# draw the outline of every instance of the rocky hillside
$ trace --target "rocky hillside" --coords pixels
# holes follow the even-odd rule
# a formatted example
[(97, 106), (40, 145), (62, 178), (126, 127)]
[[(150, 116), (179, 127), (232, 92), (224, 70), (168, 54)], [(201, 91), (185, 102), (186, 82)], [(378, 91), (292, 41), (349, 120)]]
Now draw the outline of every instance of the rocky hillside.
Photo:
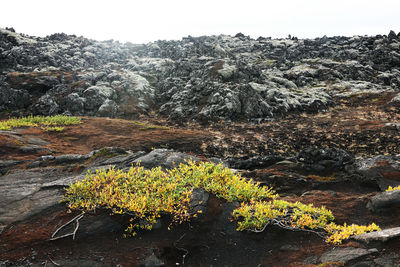
[[(160, 41), (139, 45), (109, 41), (100, 42), (70, 35), (55, 34), (42, 38), (16, 33), (12, 28), (0, 29), (0, 111), (12, 112), (12, 116), (30, 113), (48, 115), (59, 114), (88, 115), (114, 117), (137, 117), (142, 114), (160, 114), (175, 122), (186, 120), (208, 121), (212, 120), (261, 121), (283, 116), (289, 113), (322, 111), (338, 103), (337, 98), (367, 92), (377, 93), (398, 90), (400, 86), (400, 35), (391, 31), (389, 35), (342, 37), (325, 37), (314, 39), (283, 39), (259, 38), (255, 40), (241, 34), (234, 36), (221, 35), (217, 36), (187, 37), (179, 41)], [(394, 97), (393, 101), (399, 101), (400, 97)]]

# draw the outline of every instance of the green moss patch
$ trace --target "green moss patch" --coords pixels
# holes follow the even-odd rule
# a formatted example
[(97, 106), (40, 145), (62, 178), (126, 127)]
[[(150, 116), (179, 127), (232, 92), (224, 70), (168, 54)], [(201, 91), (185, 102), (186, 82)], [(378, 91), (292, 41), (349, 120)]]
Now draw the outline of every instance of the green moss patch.
[(82, 123), (80, 118), (76, 117), (60, 115), (56, 115), (54, 116), (32, 116), (17, 118), (12, 118), (4, 121), (0, 121), (0, 130), (10, 130), (14, 128), (23, 127), (52, 127), (61, 126), (74, 125)]

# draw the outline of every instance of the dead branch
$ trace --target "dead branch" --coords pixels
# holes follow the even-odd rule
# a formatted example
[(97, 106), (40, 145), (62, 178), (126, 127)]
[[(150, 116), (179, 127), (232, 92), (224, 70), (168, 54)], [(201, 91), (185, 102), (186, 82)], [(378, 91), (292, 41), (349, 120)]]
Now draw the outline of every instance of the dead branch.
[(54, 265), (59, 266), (61, 265), (59, 264), (54, 261), (49, 257), (48, 256), (49, 259)]
[(184, 248), (180, 247), (177, 246), (177, 242), (178, 244), (183, 238), (186, 234), (186, 233), (182, 235), (178, 240), (173, 243), (174, 247), (179, 250), (184, 251), (185, 253), (182, 257), (182, 262), (183, 266), (185, 262), (185, 258), (189, 253), (189, 251)]
[[(75, 240), (75, 236), (77, 231), (79, 227), (79, 220), (83, 218), (84, 214), (83, 212), (82, 214), (78, 215), (66, 223), (61, 226), (54, 232), (49, 240), (52, 241), (71, 236), (73, 237), (73, 240)], [(73, 232), (62, 235), (63, 236), (55, 237), (55, 236), (59, 231), (75, 221), (76, 225)]]

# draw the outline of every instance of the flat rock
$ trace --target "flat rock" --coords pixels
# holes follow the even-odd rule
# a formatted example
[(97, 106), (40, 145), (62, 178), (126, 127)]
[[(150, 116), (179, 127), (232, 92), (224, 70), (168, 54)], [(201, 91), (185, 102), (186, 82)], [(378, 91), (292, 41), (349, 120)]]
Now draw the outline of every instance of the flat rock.
[(232, 168), (236, 169), (251, 170), (263, 168), (265, 168), (272, 165), (282, 161), (286, 159), (281, 156), (273, 155), (270, 155), (266, 156), (257, 156), (247, 159), (230, 158), (226, 160), (227, 164)]
[(385, 242), (389, 240), (397, 237), (400, 236), (400, 227), (395, 227), (397, 228), (392, 228), (379, 231), (362, 234), (353, 236), (352, 239), (363, 242), (368, 244), (369, 243), (377, 241), (381, 242)]
[(400, 190), (393, 190), (395, 191), (390, 191), (379, 193), (371, 198), (372, 199), (368, 202), (367, 207), (371, 210), (376, 211), (380, 211), (387, 210), (396, 206), (400, 205)]
[(161, 260), (153, 253), (151, 255), (146, 258), (141, 262), (139, 266), (142, 267), (160, 267), (165, 266), (165, 263)]
[(153, 168), (159, 166), (169, 169), (179, 165), (179, 164), (189, 160), (199, 161), (199, 159), (193, 156), (179, 152), (174, 152), (173, 150), (165, 149), (155, 149), (149, 153), (134, 160), (132, 164), (139, 164), (146, 168)]
[(87, 155), (73, 154), (68, 154), (64, 155), (57, 156), (54, 158), (55, 162), (55, 163), (60, 164), (72, 163), (81, 162), (87, 159), (88, 159), (88, 157)]
[(27, 141), (29, 144), (43, 146), (50, 144), (50, 143), (40, 138), (36, 137), (31, 137), (27, 139)]
[(134, 162), (136, 159), (142, 156), (146, 155), (147, 154), (143, 151), (141, 151), (131, 154), (124, 155), (120, 155), (107, 159), (103, 161), (99, 162), (99, 164), (104, 165), (117, 165), (121, 167), (129, 167), (133, 165), (135, 165)]
[(377, 266), (382, 267), (386, 267), (399, 266), (399, 255), (392, 254), (388, 254), (374, 259), (374, 262)]
[(28, 145), (26, 146), (22, 146), (19, 148), (20, 152), (24, 153), (25, 154), (35, 154), (49, 149), (47, 149), (37, 145)]
[(350, 261), (378, 252), (378, 250), (376, 249), (368, 249), (349, 247), (345, 247), (347, 248), (335, 248), (325, 253), (320, 257), (320, 261), (323, 263), (330, 262), (341, 262), (345, 264)]
[[(102, 266), (106, 267), (107, 266), (111, 266), (107, 263), (103, 262), (94, 260), (78, 259), (61, 259), (59, 260), (47, 261), (45, 265), (45, 266), (52, 267), (60, 266), (73, 267), (77, 266), (84, 267), (98, 267)], [(44, 265), (42, 264), (32, 264), (34, 265), (27, 264), (27, 266), (39, 267)]]
[(0, 207), (0, 229), (14, 222), (23, 220), (48, 208), (58, 204), (63, 194), (62, 188), (66, 185), (75, 180), (75, 176), (74, 176), (60, 172), (56, 169), (39, 169), (37, 170), (19, 170), (0, 177)]
[(16, 160), (0, 160), (0, 169), (11, 167), (19, 164), (23, 162), (24, 161)]

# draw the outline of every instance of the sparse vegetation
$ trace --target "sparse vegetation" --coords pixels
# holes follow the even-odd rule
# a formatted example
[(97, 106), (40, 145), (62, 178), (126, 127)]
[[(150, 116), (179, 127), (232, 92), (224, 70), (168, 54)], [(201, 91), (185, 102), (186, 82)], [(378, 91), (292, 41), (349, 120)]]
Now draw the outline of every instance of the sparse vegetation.
[(331, 267), (344, 266), (343, 262), (339, 261), (337, 262), (327, 262), (319, 264), (317, 267)]
[(327, 225), (326, 225), (325, 229), (328, 233), (331, 236), (328, 236), (326, 240), (331, 243), (338, 244), (340, 244), (343, 240), (347, 239), (351, 236), (353, 235), (357, 235), (369, 232), (381, 230), (380, 227), (373, 223), (367, 226), (363, 225), (355, 225), (357, 224), (347, 225), (345, 222), (344, 225), (336, 225), (335, 223), (331, 223)]
[(140, 126), (139, 130), (143, 131), (146, 130), (158, 129), (163, 130), (163, 129), (168, 130), (169, 128), (165, 126), (149, 124), (147, 122), (131, 121), (134, 125)]
[(315, 181), (326, 182), (334, 181), (335, 179), (335, 174), (333, 174), (329, 176), (322, 176), (311, 174), (306, 177)]
[(395, 187), (389, 186), (387, 190), (386, 191), (388, 192), (398, 190), (400, 190), (400, 186)]
[(10, 130), (14, 128), (23, 127), (53, 127), (54, 130), (56, 126), (76, 125), (82, 123), (80, 118), (76, 117), (60, 115), (53, 116), (30, 116), (18, 118), (12, 118), (4, 121), (0, 121), (0, 130)]
[(113, 152), (106, 148), (103, 148), (101, 149), (87, 160), (87, 164), (88, 163), (92, 162), (98, 158), (102, 157), (105, 158), (110, 158), (118, 155), (117, 153)]
[(71, 209), (81, 209), (85, 211), (90, 211), (100, 208), (106, 208), (111, 210), (113, 214), (128, 214), (132, 216), (131, 223), (126, 230), (128, 235), (134, 235), (136, 229), (152, 229), (152, 226), (161, 215), (167, 213), (173, 216), (172, 223), (180, 223), (198, 215), (190, 210), (190, 204), (192, 192), (195, 188), (201, 188), (229, 201), (239, 201), (242, 205), (232, 212), (233, 218), (239, 221), (237, 230), (263, 231), (268, 224), (274, 224), (287, 229), (296, 230), (309, 230), (328, 234), (326, 241), (337, 244), (352, 235), (380, 229), (374, 223), (369, 226), (347, 225), (340, 226), (333, 223), (334, 217), (331, 211), (324, 207), (318, 208), (311, 205), (306, 205), (299, 202), (293, 203), (277, 199), (278, 195), (269, 187), (264, 187), (250, 179), (246, 179), (219, 164), (215, 165), (207, 162), (195, 163), (190, 161), (171, 170), (164, 171), (159, 167), (147, 170), (140, 166), (132, 167), (126, 172), (112, 168), (107, 170), (97, 170), (95, 174), (89, 172), (84, 180), (70, 185), (66, 192), (64, 199)]
[(45, 127), (41, 127), (42, 130), (50, 132), (60, 132), (64, 131), (65, 128), (64, 127), (56, 126), (47, 126)]

